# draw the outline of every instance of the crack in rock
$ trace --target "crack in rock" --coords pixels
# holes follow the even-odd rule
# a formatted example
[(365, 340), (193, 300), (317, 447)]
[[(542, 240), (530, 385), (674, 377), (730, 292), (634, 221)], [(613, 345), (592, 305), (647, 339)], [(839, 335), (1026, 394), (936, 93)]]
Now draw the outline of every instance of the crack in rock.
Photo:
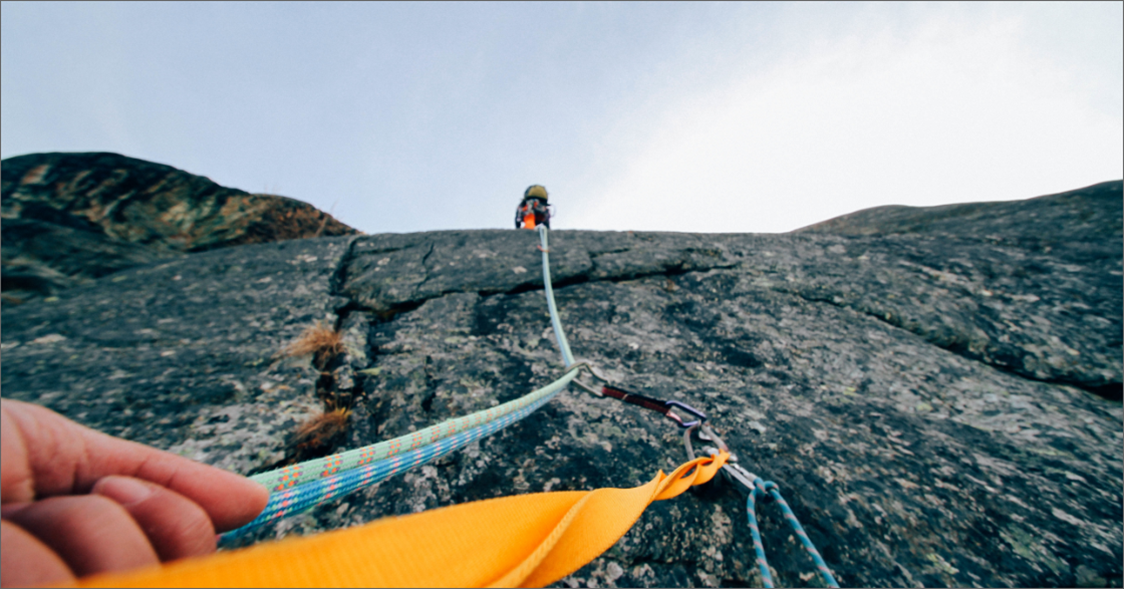
[[(572, 347), (616, 384), (655, 397), (677, 399), (705, 411), (746, 468), (776, 483), (838, 579), (854, 586), (1025, 586), (1122, 585), (1124, 407), (1061, 381), (1096, 387), (1121, 382), (1122, 262), (1120, 182), (1109, 186), (1011, 204), (942, 210), (930, 222), (918, 211), (864, 212), (868, 235), (847, 220), (835, 234), (738, 235), (557, 231), (551, 237), (557, 303)], [(354, 411), (343, 447), (361, 447), (514, 399), (556, 378), (561, 366), (542, 297), (536, 234), (524, 231), (452, 231), (292, 241), (212, 251), (129, 269), (45, 299), (3, 308), (3, 395), (39, 403), (91, 427), (243, 473), (277, 459), (287, 433), (318, 409), (315, 370), (304, 360), (277, 357), (277, 352), (316, 320), (340, 326), (346, 352), (334, 380), (352, 384)], [(685, 460), (680, 430), (658, 415), (570, 389), (519, 423), (419, 469), (255, 532), (246, 542), (348, 527), (390, 516), (513, 494), (635, 486)], [(742, 493), (721, 479), (672, 500), (654, 503), (612, 549), (559, 582), (559, 586), (677, 586), (760, 583)], [(757, 516), (777, 585), (807, 587), (819, 581), (779, 510), (763, 507)], [(1026, 373), (997, 370), (976, 356)], [(974, 235), (956, 232), (957, 214)]]

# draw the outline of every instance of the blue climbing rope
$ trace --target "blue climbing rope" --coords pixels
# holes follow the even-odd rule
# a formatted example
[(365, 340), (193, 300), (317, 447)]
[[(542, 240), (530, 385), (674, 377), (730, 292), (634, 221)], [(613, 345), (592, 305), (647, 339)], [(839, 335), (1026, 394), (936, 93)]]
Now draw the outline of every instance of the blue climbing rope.
[(704, 423), (700, 425), (692, 425), (684, 431), (684, 444), (688, 458), (694, 460), (695, 453), (691, 440), (692, 433), (696, 433), (702, 440), (715, 443), (718, 447), (705, 447), (704, 451), (714, 457), (721, 450), (729, 453), (728, 461), (722, 466), (723, 473), (732, 481), (748, 492), (747, 503), (747, 516), (756, 556), (756, 560), (762, 576), (764, 586), (769, 589), (774, 587), (758, 525), (755, 510), (757, 497), (765, 500), (772, 497), (782, 509), (785, 518), (793, 528), (804, 547), (811, 557), (827, 586), (838, 588), (838, 583), (791, 509), (780, 493), (776, 484), (771, 481), (764, 481), (759, 477), (740, 466), (736, 456), (722, 439), (709, 425)]
[(439, 440), (433, 443), (381, 460), (327, 477), (304, 483), (282, 491), (271, 493), (266, 507), (259, 516), (245, 526), (221, 535), (219, 544), (226, 544), (265, 524), (281, 518), (297, 514), (360, 489), (380, 482), (397, 474), (420, 466), (443, 456), (461, 447), (498, 431), (520, 420), (554, 398), (562, 387), (558, 387), (555, 392), (539, 399), (527, 406), (482, 425)]
[(815, 563), (818, 570), (828, 587), (838, 588), (839, 586), (826, 564), (787, 503), (781, 495), (776, 484), (772, 481), (763, 481), (757, 476), (753, 481), (754, 487), (747, 497), (747, 515), (756, 555), (756, 561), (761, 572), (763, 583), (766, 588), (774, 588), (758, 526), (755, 511), (756, 500), (759, 496), (763, 501), (771, 496), (781, 508), (785, 518), (792, 527), (806, 550)]

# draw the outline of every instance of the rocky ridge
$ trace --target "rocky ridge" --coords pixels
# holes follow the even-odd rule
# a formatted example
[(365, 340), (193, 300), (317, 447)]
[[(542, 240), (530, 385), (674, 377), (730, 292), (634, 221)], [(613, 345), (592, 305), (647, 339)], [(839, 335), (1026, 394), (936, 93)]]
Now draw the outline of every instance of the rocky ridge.
[(110, 153), (43, 153), (7, 158), (1, 164), (0, 201), (2, 287), (9, 303), (49, 294), (137, 265), (223, 247), (312, 237), (354, 234), (358, 232), (308, 204), (281, 196), (249, 193), (219, 185), (206, 178), (163, 165)]
[[(703, 408), (748, 469), (777, 484), (842, 584), (856, 586), (1120, 586), (1123, 527), (1122, 292), (1121, 182), (1113, 182), (1061, 195), (980, 206), (925, 222), (926, 210), (873, 212), (785, 235), (710, 235), (557, 231), (551, 234), (551, 265), (562, 320), (574, 351), (625, 388)], [(520, 231), (450, 231), (299, 240), (209, 251), (124, 270), (42, 300), (3, 309), (3, 395), (40, 403), (93, 427), (243, 473), (284, 459), (286, 439), (297, 425), (319, 413), (324, 374), (310, 360), (278, 354), (305, 328), (324, 319), (342, 331), (346, 348), (331, 366), (328, 386), (353, 399), (351, 422), (339, 448), (363, 446), (517, 397), (554, 379), (561, 367), (543, 300), (536, 235)], [(328, 529), (465, 501), (526, 492), (637, 485), (686, 459), (678, 429), (657, 415), (573, 389), (518, 424), (425, 467), (260, 531), (253, 540)], [(560, 582), (561, 586), (760, 586), (740, 492), (717, 480), (698, 492), (654, 504), (610, 551)], [(760, 526), (778, 585), (811, 587), (820, 581), (775, 506), (759, 507)], [(1042, 220), (1042, 227), (1000, 222), (1012, 215), (1011, 206)], [(993, 230), (957, 229), (972, 222)]]

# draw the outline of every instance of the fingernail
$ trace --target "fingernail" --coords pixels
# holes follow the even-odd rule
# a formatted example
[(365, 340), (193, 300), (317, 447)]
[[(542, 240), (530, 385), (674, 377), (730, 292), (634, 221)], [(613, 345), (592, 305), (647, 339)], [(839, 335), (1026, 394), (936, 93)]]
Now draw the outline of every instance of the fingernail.
[(154, 493), (153, 489), (148, 485), (132, 478), (112, 476), (101, 479), (95, 486), (94, 491), (98, 494), (108, 497), (123, 506), (130, 506), (145, 500)]

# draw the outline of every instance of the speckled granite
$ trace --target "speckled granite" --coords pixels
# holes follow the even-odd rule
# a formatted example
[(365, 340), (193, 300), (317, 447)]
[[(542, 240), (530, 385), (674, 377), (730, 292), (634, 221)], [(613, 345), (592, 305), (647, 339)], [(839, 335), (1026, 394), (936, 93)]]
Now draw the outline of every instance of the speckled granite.
[[(1101, 217), (1107, 232), (1068, 233), (1065, 216), (1050, 217), (1065, 246), (1028, 243), (1008, 223), (995, 240), (978, 232), (864, 234), (710, 235), (560, 231), (550, 234), (556, 296), (572, 349), (627, 389), (686, 402), (706, 411), (748, 469), (777, 483), (842, 584), (854, 586), (1063, 586), (1121, 584), (1124, 412), (1120, 406), (1122, 291), (1121, 199), (1118, 181), (1114, 193), (1092, 203), (1116, 213), (1076, 216), (1074, 224)], [(244, 473), (279, 458), (287, 433), (321, 408), (314, 389), (318, 374), (307, 358), (280, 358), (276, 354), (314, 320), (328, 319), (344, 331), (345, 350), (334, 383), (356, 398), (345, 447), (368, 444), (517, 397), (552, 380), (561, 368), (542, 295), (536, 235), (519, 231), (459, 231), (304, 240), (219, 250), (124, 271), (49, 299), (3, 308), (3, 395), (41, 403), (94, 427)], [(668, 421), (638, 408), (571, 390), (520, 423), (420, 469), (260, 531), (251, 540), (336, 528), (455, 503), (522, 492), (636, 485), (686, 459), (678, 430)], [(740, 492), (718, 480), (699, 491), (652, 505), (632, 530), (606, 554), (559, 582), (560, 586), (760, 586)], [(765, 503), (758, 514), (776, 581), (783, 586), (815, 586), (819, 579), (775, 507)], [(1022, 202), (1025, 210), (1055, 206), (1056, 196)]]

